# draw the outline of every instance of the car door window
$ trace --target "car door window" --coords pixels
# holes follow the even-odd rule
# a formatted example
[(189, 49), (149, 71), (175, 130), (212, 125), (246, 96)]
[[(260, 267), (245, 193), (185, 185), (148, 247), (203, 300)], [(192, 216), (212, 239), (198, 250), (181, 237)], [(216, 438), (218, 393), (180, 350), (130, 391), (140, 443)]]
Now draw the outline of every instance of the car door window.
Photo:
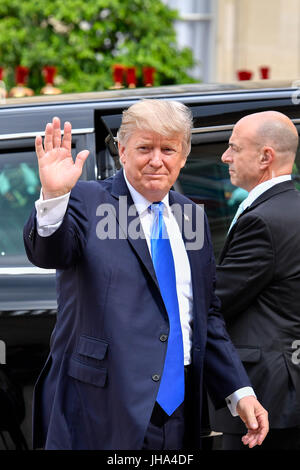
[[(177, 183), (177, 189), (198, 204), (203, 204), (205, 212), (208, 217), (216, 259), (218, 259), (224, 243), (230, 224), (241, 201), (247, 197), (248, 193), (244, 189), (231, 185), (227, 164), (223, 164), (221, 160), (221, 156), (228, 146), (228, 138), (218, 141), (218, 136), (216, 133), (214, 142), (212, 136), (207, 143), (205, 139), (197, 138), (193, 145), (185, 166), (181, 171)], [(300, 147), (297, 153), (292, 175), (293, 180), (296, 188), (300, 191)]]
[(213, 244), (216, 256), (220, 253), (230, 222), (236, 209), (236, 203), (233, 203), (232, 194), (235, 188), (230, 182), (228, 167), (221, 162), (221, 157), (227, 146), (227, 142), (218, 142), (214, 143), (204, 143), (193, 145), (185, 166), (180, 173), (179, 180), (180, 190), (188, 197), (198, 204), (203, 204), (205, 212), (208, 217), (212, 236)]
[(13, 150), (5, 153), (1, 152), (0, 157), (0, 266), (7, 266), (28, 264), (24, 249), (23, 238), (23, 226), (34, 206), (35, 200), (39, 198), (40, 190), (40, 184), (36, 157), (34, 151), (13, 151)]

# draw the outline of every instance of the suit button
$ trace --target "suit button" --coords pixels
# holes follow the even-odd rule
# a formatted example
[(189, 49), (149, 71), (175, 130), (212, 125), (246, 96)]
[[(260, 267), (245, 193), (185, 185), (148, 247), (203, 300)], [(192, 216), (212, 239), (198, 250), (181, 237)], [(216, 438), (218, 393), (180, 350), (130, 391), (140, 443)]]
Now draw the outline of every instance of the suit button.
[(167, 341), (168, 337), (169, 336), (165, 334), (161, 334), (159, 339), (160, 339), (161, 342), (163, 342)]
[(155, 374), (153, 375), (152, 376), (152, 380), (156, 382), (160, 380), (160, 375), (156, 374)]

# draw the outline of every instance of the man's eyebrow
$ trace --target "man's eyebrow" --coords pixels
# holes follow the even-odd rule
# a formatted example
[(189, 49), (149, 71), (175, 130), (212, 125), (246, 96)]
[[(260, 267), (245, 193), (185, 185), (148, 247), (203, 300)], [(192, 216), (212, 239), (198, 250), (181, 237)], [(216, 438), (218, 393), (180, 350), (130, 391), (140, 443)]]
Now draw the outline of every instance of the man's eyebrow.
[(240, 147), (236, 144), (234, 142), (230, 142), (229, 140), (228, 145), (229, 147), (233, 148), (233, 147), (237, 149), (240, 149)]
[[(140, 137), (142, 138), (136, 139), (135, 143), (138, 144), (151, 144), (153, 143), (152, 139), (147, 139), (149, 138)], [(166, 140), (162, 139), (161, 144), (164, 145), (176, 145), (177, 143), (178, 142), (174, 139), (166, 139), (168, 138), (164, 139)]]
[(135, 143), (138, 144), (145, 144), (152, 143), (152, 140), (151, 139), (143, 138), (143, 137), (139, 139), (136, 139)]

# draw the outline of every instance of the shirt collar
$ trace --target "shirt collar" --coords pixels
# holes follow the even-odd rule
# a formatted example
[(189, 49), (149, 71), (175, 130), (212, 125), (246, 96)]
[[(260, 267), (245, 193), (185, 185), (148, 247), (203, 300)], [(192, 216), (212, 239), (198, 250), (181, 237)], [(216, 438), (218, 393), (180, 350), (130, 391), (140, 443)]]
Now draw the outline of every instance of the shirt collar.
[(279, 183), (286, 181), (291, 180), (291, 176), (290, 174), (288, 175), (283, 175), (276, 177), (275, 177), (260, 184), (254, 187), (249, 193), (243, 204), (244, 209), (248, 207), (263, 193), (269, 189), (273, 186)]
[[(128, 180), (126, 176), (125, 170), (123, 168), (124, 178), (126, 183), (129, 190), (135, 206), (140, 216), (146, 211), (147, 211), (149, 206), (151, 205), (153, 201), (149, 201), (132, 186)], [(170, 209), (169, 202), (169, 194), (168, 192), (162, 200), (163, 203), (167, 210), (168, 214)]]

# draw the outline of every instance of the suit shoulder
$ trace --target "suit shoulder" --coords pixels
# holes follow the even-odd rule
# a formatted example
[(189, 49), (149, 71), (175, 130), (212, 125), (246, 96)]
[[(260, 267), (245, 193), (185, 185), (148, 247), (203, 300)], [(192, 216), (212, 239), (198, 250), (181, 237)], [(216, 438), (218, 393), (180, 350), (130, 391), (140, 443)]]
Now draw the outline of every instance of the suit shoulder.
[(195, 210), (199, 212), (203, 215), (205, 221), (208, 223), (206, 214), (204, 208), (201, 204), (197, 204), (189, 198), (186, 196), (175, 191), (171, 190), (170, 193), (170, 204), (179, 204), (182, 206), (191, 206), (192, 208), (193, 213)]
[(258, 215), (260, 215), (268, 220), (270, 217), (273, 221), (275, 219), (280, 220), (289, 219), (297, 214), (297, 219), (299, 214), (300, 206), (300, 192), (293, 188), (292, 189), (282, 192), (275, 194), (258, 205), (253, 209), (253, 212)]
[(170, 199), (176, 203), (185, 204), (191, 204), (195, 207), (199, 206), (189, 198), (186, 196), (173, 190), (170, 190)]
[(235, 232), (240, 238), (243, 233), (247, 236), (256, 234), (257, 237), (261, 237), (268, 238), (272, 245), (277, 244), (278, 240), (286, 239), (287, 234), (291, 235), (292, 231), (295, 235), (300, 232), (300, 221), (299, 217), (300, 205), (300, 193), (294, 189), (275, 194), (261, 202), (252, 208), (246, 209), (245, 213), (241, 215), (237, 223)]
[(82, 197), (89, 197), (102, 192), (104, 193), (108, 191), (109, 193), (112, 185), (112, 178), (109, 178), (105, 180), (95, 181), (91, 180), (87, 181), (83, 181), (83, 180), (78, 181), (70, 193), (74, 196), (79, 195)]

